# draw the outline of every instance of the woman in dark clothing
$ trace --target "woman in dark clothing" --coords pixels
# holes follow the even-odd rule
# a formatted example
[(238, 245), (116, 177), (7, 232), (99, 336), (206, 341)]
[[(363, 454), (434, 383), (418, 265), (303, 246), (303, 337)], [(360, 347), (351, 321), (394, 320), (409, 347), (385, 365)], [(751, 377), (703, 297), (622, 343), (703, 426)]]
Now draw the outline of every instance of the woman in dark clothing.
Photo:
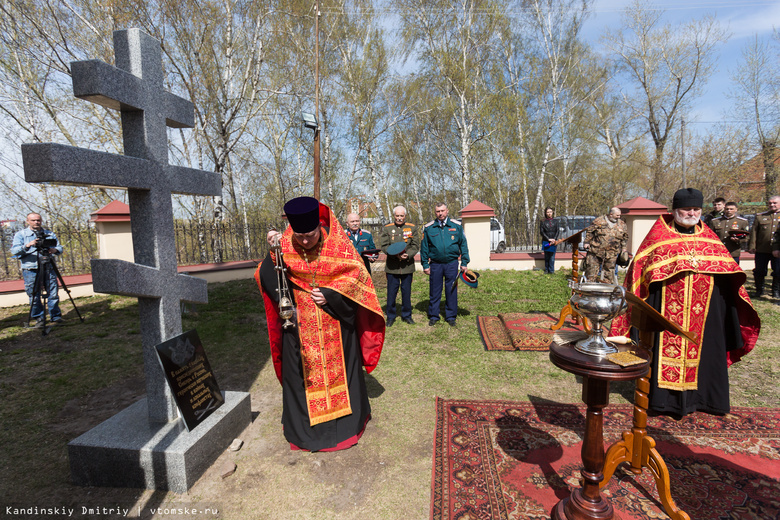
[(554, 274), (554, 263), (559, 233), (559, 229), (557, 223), (554, 219), (554, 209), (548, 206), (545, 210), (545, 219), (540, 222), (540, 232), (542, 240), (542, 244), (545, 257), (545, 273)]

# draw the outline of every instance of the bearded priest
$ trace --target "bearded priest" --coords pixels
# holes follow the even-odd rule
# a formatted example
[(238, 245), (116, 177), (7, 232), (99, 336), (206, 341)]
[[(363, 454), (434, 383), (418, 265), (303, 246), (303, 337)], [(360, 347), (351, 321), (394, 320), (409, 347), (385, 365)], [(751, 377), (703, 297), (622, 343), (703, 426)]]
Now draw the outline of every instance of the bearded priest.
[[(730, 412), (728, 367), (754, 348), (760, 329), (760, 320), (744, 287), (746, 276), (714, 232), (701, 222), (703, 195), (698, 189), (680, 189), (674, 194), (671, 214), (661, 215), (641, 244), (628, 269), (624, 285), (626, 289), (644, 300), (669, 320), (696, 334), (699, 341), (695, 343), (665, 331), (656, 335), (648, 409), (653, 414), (679, 418), (696, 411), (719, 415)], [(611, 335), (630, 335), (631, 309), (613, 321)]]
[(272, 230), (266, 237), (273, 249), (257, 269), (255, 277), (264, 299), (272, 361), (283, 392), (282, 422), (284, 435), (293, 450), (330, 451), (345, 449), (355, 445), (362, 435), (371, 414), (363, 368), (370, 373), (378, 364), (385, 336), (385, 321), (371, 278), (354, 246), (329, 208), (312, 197), (299, 197), (286, 202), (284, 209), (289, 225), (283, 234)]

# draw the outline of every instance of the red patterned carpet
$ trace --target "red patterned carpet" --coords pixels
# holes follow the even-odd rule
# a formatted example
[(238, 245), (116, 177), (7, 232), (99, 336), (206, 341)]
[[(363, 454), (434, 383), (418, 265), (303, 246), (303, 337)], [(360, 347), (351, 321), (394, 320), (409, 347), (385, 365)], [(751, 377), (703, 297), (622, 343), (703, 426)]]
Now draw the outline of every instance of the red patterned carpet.
[[(496, 316), (477, 316), (477, 322), (479, 331), (486, 350), (491, 351), (511, 351), (518, 350), (547, 351), (553, 340), (554, 331), (549, 328), (558, 321), (558, 316), (542, 313), (503, 313)], [(581, 331), (582, 327), (576, 327), (568, 319), (560, 331)]]
[[(580, 456), (585, 413), (585, 405), (563, 405), (538, 399), (531, 402), (449, 400), (436, 399), (437, 419), (434, 450), (431, 516), (432, 520), (548, 519), (553, 506), (578, 484), (581, 467)], [(670, 471), (672, 496), (678, 506), (694, 520), (764, 520), (780, 518), (780, 408), (733, 408), (729, 416), (719, 417), (696, 413), (678, 421), (656, 416), (648, 419), (648, 431), (658, 442), (657, 447)], [(613, 503), (616, 519), (666, 519), (652, 477), (647, 470), (640, 476), (635, 476), (621, 466), (603, 491)], [(604, 411), (605, 448), (619, 439), (622, 431), (631, 427), (632, 407), (610, 405)]]

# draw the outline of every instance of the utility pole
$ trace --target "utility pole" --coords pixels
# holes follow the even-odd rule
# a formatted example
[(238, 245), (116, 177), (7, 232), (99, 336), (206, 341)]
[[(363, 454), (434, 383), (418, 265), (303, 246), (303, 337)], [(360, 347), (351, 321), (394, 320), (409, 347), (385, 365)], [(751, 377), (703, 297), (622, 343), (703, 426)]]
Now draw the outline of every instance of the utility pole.
[(318, 200), (320, 199), (320, 123), (321, 119), (319, 105), (319, 21), (320, 15), (319, 4), (319, 0), (315, 0), (315, 111), (317, 123), (314, 136), (314, 192), (313, 196)]
[(686, 169), (685, 164), (685, 124), (684, 117), (681, 117), (681, 154), (683, 189), (687, 189)]

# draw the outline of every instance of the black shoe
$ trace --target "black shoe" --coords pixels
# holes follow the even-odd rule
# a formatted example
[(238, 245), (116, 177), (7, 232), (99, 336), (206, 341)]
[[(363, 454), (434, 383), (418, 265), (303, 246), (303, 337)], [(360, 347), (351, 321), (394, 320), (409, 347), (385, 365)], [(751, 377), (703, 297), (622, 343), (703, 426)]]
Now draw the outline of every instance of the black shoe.
[(54, 324), (61, 324), (65, 322), (65, 319), (60, 316), (61, 317), (56, 317), (51, 319), (51, 323)]
[(431, 326), (437, 325), (436, 324), (438, 320), (436, 319), (430, 319), (428, 325)]
[(455, 327), (456, 325), (456, 320), (450, 320), (446, 322), (452, 327)]
[(410, 317), (406, 318), (402, 318), (402, 322), (403, 321), (408, 324), (413, 325), (415, 324), (415, 321)]
[(390, 327), (394, 324), (395, 318), (390, 319), (389, 317), (386, 322), (386, 327)]

